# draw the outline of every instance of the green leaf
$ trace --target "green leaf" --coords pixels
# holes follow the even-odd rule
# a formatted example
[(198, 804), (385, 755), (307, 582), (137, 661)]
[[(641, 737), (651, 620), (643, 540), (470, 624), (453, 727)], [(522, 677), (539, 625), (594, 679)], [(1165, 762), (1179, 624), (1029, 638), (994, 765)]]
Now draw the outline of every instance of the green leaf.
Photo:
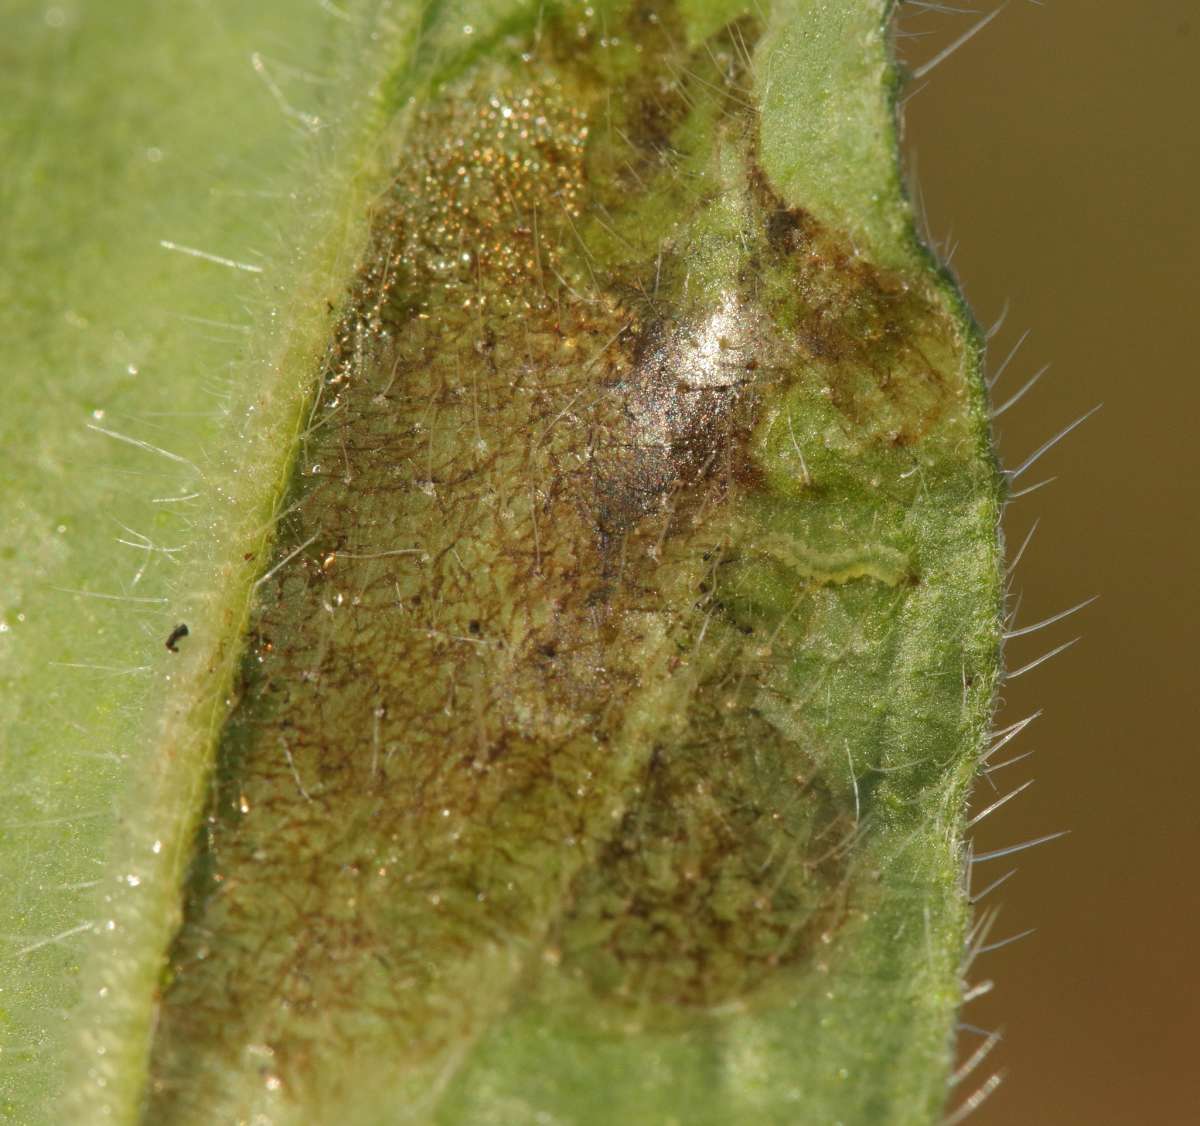
[(964, 955), (963, 808), (989, 719), (998, 666), (1000, 481), (990, 450), (974, 324), (916, 240), (897, 171), (884, 0), (610, 3), (322, 7), (212, 7), (165, 15), (144, 4), (23, 12), (15, 161), (23, 175), (9, 213), (16, 383), (3, 514), (15, 592), (4, 612), (6, 867), (20, 876), (4, 893), (5, 1097), (16, 1121), (286, 1122), (935, 1121), (945, 1098)]

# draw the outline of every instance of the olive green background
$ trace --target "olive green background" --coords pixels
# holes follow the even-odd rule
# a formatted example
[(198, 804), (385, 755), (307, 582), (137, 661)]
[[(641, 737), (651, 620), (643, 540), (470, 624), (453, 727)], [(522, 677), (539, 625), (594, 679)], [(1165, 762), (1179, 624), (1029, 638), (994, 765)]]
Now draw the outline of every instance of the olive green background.
[[(1012, 309), (992, 354), (1001, 359), (1027, 328), (1033, 331), (997, 389), (1002, 399), (1045, 362), (1054, 364), (1040, 386), (998, 421), (1001, 454), (1013, 465), (1064, 424), (1102, 400), (1104, 408), (1026, 477), (1059, 476), (1052, 486), (1012, 503), (1005, 526), (1014, 548), (1037, 517), (1042, 523), (1013, 581), (1023, 595), (1018, 624), (1032, 622), (1098, 592), (1101, 600), (1068, 622), (1010, 644), (1010, 668), (1082, 632), (1083, 643), (1007, 688), (1002, 724), (1044, 706), (1047, 712), (1012, 746), (1038, 753), (978, 789), (983, 805), (1032, 776), (1037, 783), (980, 826), (975, 848), (992, 848), (1063, 828), (1072, 835), (1014, 858), (1020, 873), (993, 897), (1004, 905), (993, 939), (1037, 926), (1035, 935), (980, 959), (972, 976), (995, 979), (995, 992), (968, 1005), (963, 1020), (1006, 1034), (988, 1064), (1007, 1070), (1006, 1082), (971, 1122), (983, 1124), (1180, 1124), (1200, 1121), (1200, 1095), (1195, 1082), (1200, 1004), (1196, 957), (1200, 942), (1197, 795), (1200, 781), (1193, 704), (1196, 698), (1198, 422), (1200, 403), (1195, 341), (1200, 225), (1197, 215), (1200, 14), (1185, 0), (1133, 5), (1093, 0), (1017, 1), (929, 77), (907, 104), (906, 145), (916, 167), (932, 236), (958, 247), (952, 262), (982, 322), (992, 321), (1010, 298)], [(936, 34), (904, 41), (913, 63), (929, 58), (977, 16), (909, 15), (901, 27)], [(997, 860), (979, 869), (976, 888), (1008, 869)]]

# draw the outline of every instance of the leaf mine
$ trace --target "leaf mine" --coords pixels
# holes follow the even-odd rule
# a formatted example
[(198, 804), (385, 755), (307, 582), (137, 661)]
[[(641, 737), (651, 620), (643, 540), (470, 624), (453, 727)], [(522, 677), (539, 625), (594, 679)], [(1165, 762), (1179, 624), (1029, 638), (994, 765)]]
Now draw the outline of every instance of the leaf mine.
[[(966, 901), (957, 885), (959, 804), (979, 750), (995, 679), (997, 474), (987, 455), (973, 338), (933, 272), (881, 264), (781, 191), (762, 167), (756, 47), (764, 26), (737, 5), (719, 22), (664, 1), (550, 8), (535, 25), (510, 25), (487, 53), (438, 74), (407, 108), (393, 179), (373, 205), (369, 246), (336, 320), (274, 553), (258, 588), (237, 702), (228, 722), (155, 1030), (145, 1122), (230, 1121), (602, 1121), (672, 1112), (689, 1121), (780, 1120), (848, 1085), (846, 1120), (904, 1121), (941, 1103)], [(581, 1112), (578, 1090), (607, 1088), (606, 1071), (627, 1076), (604, 1106)], [(840, 1077), (801, 1060), (818, 1037), (846, 1064)], [(916, 1056), (924, 1063), (910, 1090), (878, 1102)], [(672, 1088), (708, 1057), (721, 1061), (683, 1092)], [(855, 1037), (872, 1006), (879, 1026)]]

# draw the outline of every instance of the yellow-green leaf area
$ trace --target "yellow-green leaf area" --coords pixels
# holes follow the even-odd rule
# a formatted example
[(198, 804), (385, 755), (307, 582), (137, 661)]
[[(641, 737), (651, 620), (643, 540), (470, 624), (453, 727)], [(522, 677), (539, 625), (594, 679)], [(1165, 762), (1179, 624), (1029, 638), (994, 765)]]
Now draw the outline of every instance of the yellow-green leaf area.
[(774, 10), (788, 17), (773, 19), (756, 68), (757, 90), (763, 106), (763, 165), (787, 199), (803, 205), (828, 225), (844, 232), (863, 252), (880, 264), (912, 266), (916, 245), (896, 157), (892, 98), (897, 79), (888, 56), (888, 15), (892, 2), (857, 3), (844, 0), (794, 0)]

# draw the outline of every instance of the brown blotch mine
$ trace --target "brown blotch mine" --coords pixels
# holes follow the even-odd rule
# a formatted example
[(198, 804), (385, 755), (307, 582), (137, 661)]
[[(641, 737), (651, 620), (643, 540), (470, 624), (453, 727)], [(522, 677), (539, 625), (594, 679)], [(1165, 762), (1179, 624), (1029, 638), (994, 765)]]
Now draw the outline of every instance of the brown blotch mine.
[[(750, 442), (767, 404), (786, 393), (805, 364), (825, 371), (837, 407), (884, 441), (919, 442), (946, 408), (935, 364), (901, 386), (889, 379), (896, 353), (914, 349), (912, 326), (930, 315), (930, 297), (870, 267), (805, 214), (785, 208), (754, 164), (755, 123), (742, 89), (755, 28), (743, 20), (689, 53), (672, 3), (634, 5), (617, 51), (575, 7), (521, 45), (521, 62), (501, 69), (484, 63), (418, 112), (393, 186), (374, 211), (369, 249), (334, 333), (271, 567), (296, 554), (260, 587), (237, 706), (230, 719), (157, 1026), (147, 1121), (169, 1121), (219, 1105), (229, 1073), (251, 1067), (289, 1099), (339, 1082), (322, 1071), (326, 1044), (340, 1042), (403, 1073), (444, 1067), (445, 1053), (491, 1021), (547, 947), (562, 951), (557, 971), (586, 977), (599, 997), (675, 1008), (749, 998), (777, 966), (799, 962), (842, 916), (853, 807), (821, 777), (812, 753), (763, 717), (758, 698), (788, 655), (764, 632), (724, 612), (720, 568), (739, 557), (737, 499), (765, 488)], [(704, 219), (732, 191), (739, 195), (745, 251), (715, 290), (690, 289)], [(743, 167), (740, 182), (682, 176), (690, 123), (702, 115)]]

